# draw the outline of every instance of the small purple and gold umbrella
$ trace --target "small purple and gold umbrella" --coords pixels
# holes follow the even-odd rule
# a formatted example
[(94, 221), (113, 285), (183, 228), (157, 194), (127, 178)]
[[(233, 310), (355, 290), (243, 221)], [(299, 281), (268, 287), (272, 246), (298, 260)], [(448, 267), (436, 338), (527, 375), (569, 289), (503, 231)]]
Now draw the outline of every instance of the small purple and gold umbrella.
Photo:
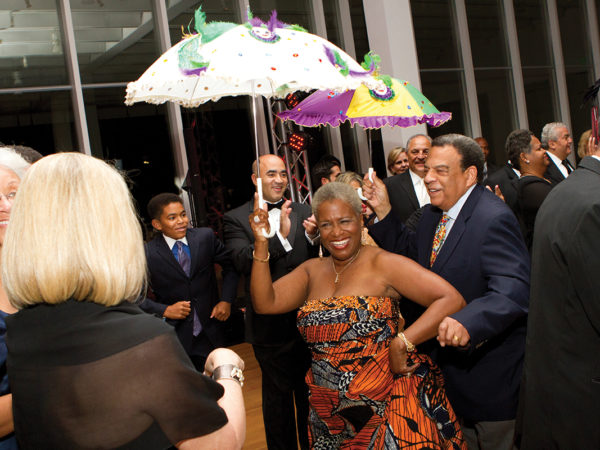
[(427, 124), (434, 127), (439, 126), (451, 119), (451, 112), (441, 112), (417, 89), (408, 82), (385, 76), (380, 76), (381, 84), (375, 89), (370, 89), (363, 84), (355, 90), (349, 90), (342, 93), (326, 90), (316, 91), (292, 109), (278, 114), (281, 119), (290, 120), (299, 125), (311, 127), (327, 124), (336, 127), (347, 120), (353, 125), (357, 124), (367, 129), (378, 128), (385, 126), (397, 126), (405, 128), (421, 124)]

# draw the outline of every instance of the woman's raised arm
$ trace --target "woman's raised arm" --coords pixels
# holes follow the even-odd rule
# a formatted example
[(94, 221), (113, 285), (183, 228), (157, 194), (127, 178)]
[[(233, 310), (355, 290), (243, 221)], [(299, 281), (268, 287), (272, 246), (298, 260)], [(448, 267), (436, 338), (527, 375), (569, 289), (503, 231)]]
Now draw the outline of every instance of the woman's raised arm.
[[(255, 201), (255, 209), (249, 218), (250, 224), (253, 231), (255, 240), (250, 285), (250, 290), (255, 312), (262, 314), (279, 314), (291, 311), (302, 305), (307, 298), (308, 282), (309, 280), (305, 262), (290, 273), (278, 280), (273, 285), (270, 270), (268, 247), (268, 241), (263, 233), (263, 229), (269, 230), (268, 213), (263, 209), (258, 208), (256, 199)], [(289, 221), (289, 215), (291, 211), (290, 201), (286, 201), (282, 207), (281, 219), (282, 227)]]

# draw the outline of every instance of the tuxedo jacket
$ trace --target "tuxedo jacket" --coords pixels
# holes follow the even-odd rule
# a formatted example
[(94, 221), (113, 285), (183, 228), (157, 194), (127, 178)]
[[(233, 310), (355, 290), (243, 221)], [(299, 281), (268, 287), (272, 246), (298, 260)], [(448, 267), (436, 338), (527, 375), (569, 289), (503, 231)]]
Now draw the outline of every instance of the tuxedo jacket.
[[(296, 324), (296, 311), (275, 315), (264, 315), (255, 313), (251, 302), (249, 287), (251, 269), (253, 260), (252, 253), (254, 249), (254, 237), (249, 222), (249, 216), (253, 211), (255, 200), (251, 200), (241, 206), (226, 213), (224, 217), (224, 225), (225, 245), (232, 253), (233, 260), (236, 270), (246, 278), (246, 338), (249, 343), (260, 345), (280, 345), (296, 339), (300, 339)], [(297, 203), (291, 203), (292, 210), (290, 214), (291, 228), (287, 239), (292, 247), (291, 252), (286, 252), (277, 235), (269, 238), (269, 260), (271, 275), (274, 281), (290, 272), (306, 260), (317, 255), (318, 247), (310, 244), (307, 240), (302, 222), (312, 214), (310, 206)]]
[[(235, 270), (230, 253), (210, 228), (196, 228), (187, 230), (186, 236), (191, 255), (190, 276), (186, 275), (161, 233), (145, 245), (150, 285), (156, 300), (146, 299), (139, 305), (144, 311), (162, 316), (167, 306), (183, 300), (190, 301), (193, 311), (183, 320), (166, 320), (173, 325), (184, 348), (188, 354), (205, 356), (213, 349), (223, 345), (222, 322), (210, 317), (213, 308), (221, 300), (230, 302), (235, 299), (239, 277)], [(219, 296), (214, 264), (221, 265), (223, 279), (222, 296)], [(202, 331), (199, 336), (193, 337), (193, 314), (194, 310), (202, 325)]]
[(535, 227), (532, 261), (531, 299), (520, 412), (523, 436), (521, 448), (551, 448), (600, 449), (600, 435), (598, 406), (600, 402), (600, 280), (597, 263), (600, 247), (600, 161), (587, 156), (567, 179), (549, 193), (538, 212)]
[[(467, 305), (452, 316), (468, 330), (471, 339), (468, 349), (437, 346), (434, 357), (444, 373), (448, 396), (456, 412), (463, 418), (473, 422), (507, 420), (515, 418), (524, 352), (529, 293), (530, 264), (528, 254), (515, 216), (499, 198), (480, 185), (476, 185), (463, 206), (439, 253), (431, 270), (452, 284), (465, 298)], [(416, 232), (411, 232), (391, 214), (369, 229), (371, 235), (384, 249), (408, 256), (428, 269), (434, 234), (443, 211), (430, 205), (425, 208)]]
[(550, 157), (548, 157), (549, 161), (550, 161), (546, 171), (544, 175), (544, 178), (551, 182), (552, 186), (555, 186), (564, 180), (565, 180), (565, 177)]
[(512, 168), (510, 164), (507, 163), (492, 174), (483, 182), (493, 190), (497, 184), (498, 185), (504, 197), (506, 203), (515, 213), (517, 204), (517, 182), (519, 178)]
[(414, 212), (420, 208), (419, 203), (409, 171), (407, 170), (406, 172), (386, 178), (384, 181), (387, 189), (390, 202), (392, 208), (392, 212), (397, 217), (400, 222), (405, 223)]

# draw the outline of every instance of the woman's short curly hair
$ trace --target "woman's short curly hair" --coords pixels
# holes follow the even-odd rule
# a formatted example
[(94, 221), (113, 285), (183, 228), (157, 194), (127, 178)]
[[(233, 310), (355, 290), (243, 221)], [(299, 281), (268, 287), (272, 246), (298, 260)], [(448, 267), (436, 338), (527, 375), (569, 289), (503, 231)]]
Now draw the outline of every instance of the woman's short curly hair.
[(318, 209), (323, 202), (333, 200), (341, 200), (349, 204), (358, 216), (362, 213), (362, 203), (355, 189), (348, 184), (336, 182), (328, 183), (319, 188), (313, 198), (312, 203), (312, 210), (316, 218), (318, 219)]

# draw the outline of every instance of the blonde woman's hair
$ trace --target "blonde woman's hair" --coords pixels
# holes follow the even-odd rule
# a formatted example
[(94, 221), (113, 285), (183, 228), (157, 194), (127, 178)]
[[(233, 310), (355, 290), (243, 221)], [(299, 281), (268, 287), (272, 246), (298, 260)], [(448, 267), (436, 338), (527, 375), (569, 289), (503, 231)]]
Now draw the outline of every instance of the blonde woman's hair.
[(338, 175), (338, 176), (335, 181), (351, 185), (351, 181), (357, 181), (362, 188), (363, 183), (363, 179), (356, 173), (351, 171), (347, 171)]
[(43, 158), (28, 170), (20, 185), (11, 213), (10, 222), (2, 249), (2, 280), (11, 304), (19, 309), (38, 303), (58, 304), (67, 300), (91, 301), (108, 307), (125, 300), (134, 301), (145, 286), (146, 263), (141, 229), (126, 183), (118, 171), (101, 160), (78, 153), (60, 153)]
[(389, 154), (388, 155), (387, 163), (387, 167), (390, 172), (396, 161), (398, 157), (402, 152), (406, 153), (406, 149), (402, 147), (394, 147), (396, 148), (391, 149)]
[(582, 133), (582, 134), (578, 142), (577, 154), (582, 160), (586, 155), (587, 157), (587, 153), (588, 141), (591, 134), (591, 129), (589, 129)]

